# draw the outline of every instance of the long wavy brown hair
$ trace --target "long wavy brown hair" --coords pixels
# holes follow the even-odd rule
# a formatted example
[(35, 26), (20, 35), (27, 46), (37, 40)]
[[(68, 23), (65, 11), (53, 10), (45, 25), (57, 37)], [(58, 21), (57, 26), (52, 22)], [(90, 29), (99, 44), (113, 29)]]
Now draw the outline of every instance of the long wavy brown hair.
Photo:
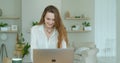
[(61, 20), (60, 14), (58, 10), (55, 6), (51, 5), (47, 6), (44, 10), (43, 15), (42, 13), (41, 19), (39, 23), (39, 25), (46, 23), (45, 22), (45, 16), (47, 12), (49, 12), (54, 13), (55, 17), (55, 25), (54, 26), (58, 32), (58, 43), (57, 47), (60, 48), (61, 48), (62, 41), (65, 40), (65, 41), (68, 46), (68, 42), (67, 33), (63, 23), (62, 22), (62, 18)]

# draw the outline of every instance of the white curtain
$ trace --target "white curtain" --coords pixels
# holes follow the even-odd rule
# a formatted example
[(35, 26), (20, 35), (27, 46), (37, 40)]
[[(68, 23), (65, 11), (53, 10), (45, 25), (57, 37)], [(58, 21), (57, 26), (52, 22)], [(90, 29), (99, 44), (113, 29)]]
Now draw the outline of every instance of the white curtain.
[[(116, 55), (116, 0), (95, 0), (95, 40), (97, 47), (98, 48), (99, 48), (98, 58), (99, 57), (104, 57), (106, 59), (107, 57), (112, 58), (110, 57), (115, 57)], [(110, 62), (110, 59), (109, 60)]]

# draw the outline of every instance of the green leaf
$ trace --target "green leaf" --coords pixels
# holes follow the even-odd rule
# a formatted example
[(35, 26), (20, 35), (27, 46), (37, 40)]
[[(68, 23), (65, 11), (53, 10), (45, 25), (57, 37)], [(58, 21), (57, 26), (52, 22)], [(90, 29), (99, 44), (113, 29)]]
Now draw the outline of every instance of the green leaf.
[(86, 21), (81, 24), (86, 27), (89, 26), (90, 26), (90, 22), (86, 22)]
[(34, 26), (38, 24), (38, 21), (34, 22), (32, 22), (32, 26)]
[(25, 44), (24, 48), (22, 52), (23, 52), (23, 54), (22, 58), (26, 55), (30, 54), (29, 53), (29, 48), (31, 47), (30, 44), (26, 43), (28, 44)]

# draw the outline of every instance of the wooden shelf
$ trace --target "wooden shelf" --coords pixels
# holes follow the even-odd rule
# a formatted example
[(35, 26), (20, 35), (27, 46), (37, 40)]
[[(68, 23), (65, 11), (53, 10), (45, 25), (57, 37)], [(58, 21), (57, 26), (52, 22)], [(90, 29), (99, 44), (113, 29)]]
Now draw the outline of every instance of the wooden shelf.
[(21, 19), (18, 17), (2, 17), (4, 16), (0, 17), (0, 19), (7, 19), (14, 20)]
[(89, 18), (78, 18), (72, 17), (68, 17), (64, 19), (71, 20), (89, 20)]
[(0, 33), (17, 33), (19, 31), (0, 31)]
[(85, 32), (90, 32), (90, 31), (78, 30), (75, 31), (73, 30), (69, 31), (66, 32), (70, 33), (74, 33)]

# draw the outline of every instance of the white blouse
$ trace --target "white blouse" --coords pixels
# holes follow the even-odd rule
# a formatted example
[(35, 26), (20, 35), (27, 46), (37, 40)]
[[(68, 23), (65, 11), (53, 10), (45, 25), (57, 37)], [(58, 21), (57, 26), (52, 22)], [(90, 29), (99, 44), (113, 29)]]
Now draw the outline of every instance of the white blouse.
[[(33, 26), (31, 29), (31, 59), (33, 62), (33, 49), (46, 49), (47, 48), (48, 49), (53, 48), (57, 48), (57, 47), (58, 37), (57, 39), (58, 35), (58, 32), (55, 28), (52, 34), (49, 38), (49, 40), (47, 37), (44, 31), (44, 26), (42, 25), (35, 25), (37, 26)], [(63, 40), (61, 46), (63, 48), (67, 48), (65, 40)]]

